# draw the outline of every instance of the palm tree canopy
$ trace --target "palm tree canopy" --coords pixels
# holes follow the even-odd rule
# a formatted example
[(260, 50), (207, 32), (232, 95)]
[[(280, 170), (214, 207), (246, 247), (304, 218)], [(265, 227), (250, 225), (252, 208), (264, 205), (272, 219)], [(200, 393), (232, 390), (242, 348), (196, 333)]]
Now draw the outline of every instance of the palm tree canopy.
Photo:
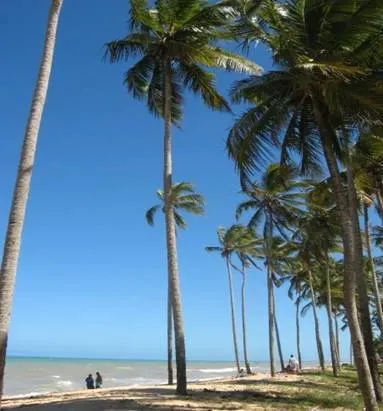
[(302, 193), (297, 190), (304, 185), (296, 179), (296, 169), (290, 166), (282, 166), (278, 164), (270, 164), (262, 175), (260, 182), (249, 184), (245, 188), (244, 192), (250, 199), (239, 204), (236, 211), (237, 220), (244, 212), (250, 211), (253, 213), (248, 224), (254, 231), (260, 223), (264, 220), (263, 233), (264, 238), (266, 238), (270, 223), (275, 228), (283, 235), (286, 229), (294, 223), (301, 213), (304, 203)]
[(228, 34), (227, 26), (235, 14), (233, 8), (228, 6), (223, 2), (212, 4), (205, 0), (155, 0), (154, 8), (150, 8), (148, 0), (130, 0), (130, 32), (126, 37), (106, 43), (106, 58), (112, 63), (135, 58), (134, 65), (125, 73), (124, 83), (135, 98), (146, 99), (149, 110), (157, 116), (163, 116), (163, 90), (165, 62), (170, 64), (171, 89), (172, 93), (172, 122), (179, 122), (182, 116), (183, 90), (185, 88), (200, 95), (207, 106), (217, 110), (230, 111), (229, 104), (215, 89), (215, 76), (204, 68), (213, 68), (250, 73), (260, 73), (259, 66), (236, 54), (223, 49), (217, 42)]
[[(259, 77), (253, 76), (235, 83), (231, 92), (233, 102), (246, 102), (252, 105), (236, 122), (230, 132), (227, 143), (227, 149), (241, 171), (248, 176), (270, 157), (270, 145), (281, 145), (281, 163), (288, 162), (292, 153), (298, 153), (301, 159), (300, 168), (303, 173), (320, 172), (322, 152), (314, 110), (319, 108), (333, 130), (346, 126), (353, 127), (357, 124), (380, 122), (383, 114), (383, 92), (382, 81), (383, 49), (378, 45), (383, 39), (383, 3), (375, 0), (340, 0), (330, 2), (326, 0), (300, 0), (282, 1), (264, 0), (258, 14), (259, 27), (263, 32), (262, 40), (272, 52), (277, 70), (268, 72)], [(341, 144), (335, 130), (332, 137), (334, 151), (341, 158)]]
[[(193, 185), (187, 182), (181, 182), (179, 183), (174, 183), (171, 190), (170, 199), (173, 209), (176, 224), (178, 228), (185, 229), (186, 227), (186, 223), (180, 212), (184, 211), (194, 215), (204, 215), (205, 203), (203, 196), (195, 192)], [(164, 194), (163, 190), (157, 190), (157, 196), (161, 203), (150, 208), (146, 213), (146, 219), (149, 225), (154, 226), (154, 216), (158, 210), (162, 209), (164, 212)]]
[(249, 228), (239, 224), (235, 224), (227, 229), (223, 227), (218, 227), (217, 234), (219, 246), (209, 246), (205, 248), (207, 252), (218, 252), (225, 258), (231, 258), (235, 253), (242, 261), (246, 261), (246, 258), (259, 257), (260, 253), (259, 247), (260, 245), (260, 240), (255, 235), (253, 231)]
[(363, 193), (364, 204), (368, 206), (371, 205), (372, 201), (371, 197), (379, 193), (383, 196), (383, 129), (374, 128), (362, 131), (353, 149), (351, 161), (355, 179), (356, 187), (360, 193)]

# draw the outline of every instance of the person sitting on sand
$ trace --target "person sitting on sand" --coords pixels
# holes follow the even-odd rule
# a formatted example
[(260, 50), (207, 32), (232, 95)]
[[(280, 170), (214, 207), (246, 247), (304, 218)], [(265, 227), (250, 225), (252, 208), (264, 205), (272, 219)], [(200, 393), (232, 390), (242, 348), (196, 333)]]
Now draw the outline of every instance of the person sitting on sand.
[(299, 368), (299, 364), (297, 360), (294, 356), (293, 353), (290, 357), (286, 370), (288, 371), (286, 372), (290, 372), (294, 373), (298, 372)]
[(101, 388), (102, 388), (103, 381), (102, 377), (99, 372), (96, 372), (96, 381), (95, 379), (96, 385), (96, 389)]
[(92, 376), (92, 374), (89, 374), (87, 378), (85, 380), (87, 388), (88, 389), (92, 389), (96, 388), (94, 386), (94, 380)]

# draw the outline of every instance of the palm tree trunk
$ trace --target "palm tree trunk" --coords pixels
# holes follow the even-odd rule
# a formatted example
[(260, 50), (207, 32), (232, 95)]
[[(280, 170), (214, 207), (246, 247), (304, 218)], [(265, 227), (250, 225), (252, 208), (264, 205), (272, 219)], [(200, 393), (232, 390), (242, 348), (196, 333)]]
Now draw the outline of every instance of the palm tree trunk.
[(48, 20), (42, 57), (39, 71), (23, 142), (16, 181), (4, 245), (3, 256), (0, 274), (0, 402), (3, 395), (4, 380), (9, 324), (12, 307), (13, 294), (20, 251), (22, 231), (24, 223), (34, 163), (39, 130), (46, 99), (53, 60), (59, 18), (63, 0), (52, 0)]
[(273, 295), (273, 285), (271, 268), (268, 263), (267, 270), (267, 276), (268, 298), (268, 307), (269, 329), (269, 345), (270, 367), (270, 372), (272, 377), (276, 376), (275, 375), (275, 366), (274, 345), (274, 328), (275, 330), (274, 322), (275, 318), (274, 314)]
[(339, 331), (338, 320), (336, 315), (334, 315), (335, 328), (336, 342), (336, 347), (338, 366), (340, 370), (341, 367), (341, 359), (340, 350)]
[(300, 296), (299, 294), (296, 303), (295, 302), (296, 307), (296, 335), (297, 347), (297, 351), (299, 366), (300, 371), (302, 368), (302, 361), (300, 345), (300, 322), (299, 318), (300, 314), (299, 309), (300, 311)]
[(380, 190), (377, 190), (376, 193), (377, 205), (382, 219), (383, 221), (383, 200), (382, 195)]
[(375, 266), (372, 254), (371, 247), (371, 243), (369, 225), (369, 215), (368, 208), (365, 204), (364, 209), (364, 215), (365, 233), (367, 249), (368, 257), (371, 269), (373, 288), (375, 299), (375, 303), (378, 321), (379, 326), (381, 334), (383, 331), (383, 318), (382, 305), (378, 283), (376, 273)]
[(172, 149), (171, 126), (172, 121), (171, 116), (171, 82), (170, 63), (166, 58), (164, 61), (164, 121), (165, 125), (164, 136), (164, 197), (165, 219), (168, 268), (168, 277), (170, 288), (169, 292), (171, 296), (171, 304), (173, 312), (175, 339), (176, 364), (177, 372), (177, 393), (183, 395), (187, 395), (186, 358), (183, 317), (179, 277), (176, 238), (176, 227), (171, 199), (172, 177)]
[(321, 105), (320, 100), (315, 97), (313, 99), (314, 114), (319, 129), (323, 150), (332, 180), (343, 233), (344, 263), (344, 299), (351, 336), (360, 388), (363, 396), (365, 406), (367, 411), (378, 410), (374, 386), (370, 370), (365, 347), (358, 319), (358, 312), (356, 304), (356, 268), (353, 256), (354, 252), (353, 239), (352, 224), (348, 208), (347, 195), (344, 190), (342, 184), (336, 157), (333, 148), (333, 141), (337, 138), (331, 126), (328, 122), (328, 110)]
[(373, 340), (372, 324), (371, 320), (370, 311), (369, 296), (366, 278), (364, 270), (363, 255), (363, 249), (358, 211), (358, 202), (352, 170), (350, 166), (350, 154), (348, 150), (348, 160), (346, 164), (347, 182), (347, 186), (353, 232), (354, 250), (355, 248), (354, 258), (356, 269), (356, 277), (359, 301), (359, 311), (360, 315), (362, 332), (367, 356), (374, 386), (376, 398), (378, 402), (382, 402), (383, 398), (383, 394)]
[(171, 302), (171, 287), (169, 283), (168, 285), (168, 292), (167, 327), (167, 354), (168, 380), (168, 385), (173, 385), (173, 350), (172, 346), (173, 332), (173, 323), (172, 318), (173, 312)]
[(235, 310), (234, 302), (233, 289), (232, 276), (231, 267), (230, 263), (229, 258), (226, 258), (226, 261), (228, 273), (229, 290), (230, 298), (231, 316), (232, 330), (233, 344), (234, 348), (235, 360), (238, 374), (239, 374), (241, 370), (240, 366), (238, 348), (236, 331)]
[(242, 264), (242, 287), (241, 291), (242, 307), (242, 325), (243, 343), (244, 357), (246, 370), (247, 374), (252, 374), (251, 368), (249, 363), (247, 351), (247, 339), (246, 312), (246, 297), (245, 293), (246, 283), (246, 270), (244, 264)]
[(322, 371), (325, 371), (325, 364), (324, 360), (323, 347), (320, 334), (319, 321), (317, 316), (317, 312), (316, 297), (313, 286), (313, 283), (311, 270), (309, 267), (308, 271), (309, 277), (309, 283), (312, 300), (312, 305), (314, 321), (316, 340), (318, 354), (319, 362)]
[(268, 309), (269, 331), (269, 349), (270, 369), (271, 377), (275, 377), (275, 368), (274, 337), (274, 331), (275, 327), (274, 323), (275, 319), (274, 307), (273, 290), (273, 284), (272, 271), (270, 262), (271, 254), (271, 244), (273, 232), (271, 215), (267, 215), (268, 220), (266, 223), (268, 227), (267, 234), (266, 244), (267, 250), (267, 262), (266, 260), (267, 268), (267, 277), (268, 299)]
[(326, 277), (327, 299), (327, 310), (329, 330), (330, 349), (333, 373), (334, 377), (336, 377), (339, 375), (339, 371), (337, 358), (336, 351), (336, 346), (333, 326), (332, 311), (332, 299), (331, 288), (330, 271), (328, 253), (329, 252), (325, 251), (325, 267)]
[(281, 367), (281, 371), (283, 371), (285, 368), (284, 362), (282, 349), (279, 331), (277, 320), (277, 317), (275, 305), (275, 299), (274, 288), (272, 289), (273, 293), (273, 304), (274, 316), (275, 332), (277, 343), (278, 352), (280, 360)]

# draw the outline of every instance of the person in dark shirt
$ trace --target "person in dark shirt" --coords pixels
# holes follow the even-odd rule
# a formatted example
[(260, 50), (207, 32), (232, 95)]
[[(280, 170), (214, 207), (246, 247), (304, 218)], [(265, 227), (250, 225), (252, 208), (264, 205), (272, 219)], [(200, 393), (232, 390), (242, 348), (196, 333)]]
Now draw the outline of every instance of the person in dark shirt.
[(98, 388), (102, 388), (102, 386), (103, 382), (102, 377), (99, 372), (96, 372), (96, 381), (95, 379), (96, 385), (96, 389)]
[(92, 389), (96, 388), (94, 386), (94, 380), (92, 376), (92, 374), (89, 374), (87, 378), (85, 380), (87, 388), (88, 389)]

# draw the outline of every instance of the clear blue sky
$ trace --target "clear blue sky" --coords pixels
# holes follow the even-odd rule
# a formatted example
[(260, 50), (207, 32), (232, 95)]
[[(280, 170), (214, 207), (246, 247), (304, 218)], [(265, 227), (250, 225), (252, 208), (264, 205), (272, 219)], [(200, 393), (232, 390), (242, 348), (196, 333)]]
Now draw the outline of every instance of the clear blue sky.
[[(122, 86), (122, 75), (126, 65), (112, 66), (102, 63), (103, 43), (127, 33), (128, 0), (65, 0), (60, 22), (54, 67), (41, 132), (24, 235), (14, 303), (9, 350), (10, 354), (162, 359), (165, 355), (166, 305), (166, 273), (163, 223), (160, 215), (155, 228), (147, 227), (144, 212), (156, 201), (155, 192), (161, 185), (162, 161), (162, 123), (149, 115), (143, 103), (134, 100)], [(175, 181), (192, 181), (207, 200), (207, 216), (188, 218), (189, 228), (179, 236), (179, 256), (188, 354), (190, 359), (232, 359), (232, 351), (227, 282), (224, 262), (216, 255), (208, 255), (203, 247), (216, 244), (216, 226), (233, 224), (233, 209), (240, 199), (238, 180), (225, 152), (225, 137), (234, 117), (210, 112), (196, 98), (188, 96), (183, 131), (176, 131), (174, 149)], [(37, 72), (50, 0), (2, 0), (0, 11), (0, 35), (2, 46), (0, 109), (1, 128), (0, 155), (0, 232), (4, 234), (22, 138)], [(267, 305), (264, 273), (251, 271), (248, 290), (249, 351), (252, 359), (267, 360)], [(277, 306), (285, 357), (295, 351), (294, 305), (286, 296), (286, 288), (277, 291)], [(311, 311), (302, 321), (303, 358), (310, 360), (317, 358)], [(269, 69), (270, 61), (262, 47), (253, 52), (258, 63)], [(226, 90), (234, 79), (233, 75), (220, 74), (217, 81), (221, 90)], [(328, 358), (327, 323), (322, 312), (322, 334)], [(343, 357), (348, 356), (348, 335), (342, 332)], [(234, 285), (239, 292), (240, 279), (237, 275)]]

